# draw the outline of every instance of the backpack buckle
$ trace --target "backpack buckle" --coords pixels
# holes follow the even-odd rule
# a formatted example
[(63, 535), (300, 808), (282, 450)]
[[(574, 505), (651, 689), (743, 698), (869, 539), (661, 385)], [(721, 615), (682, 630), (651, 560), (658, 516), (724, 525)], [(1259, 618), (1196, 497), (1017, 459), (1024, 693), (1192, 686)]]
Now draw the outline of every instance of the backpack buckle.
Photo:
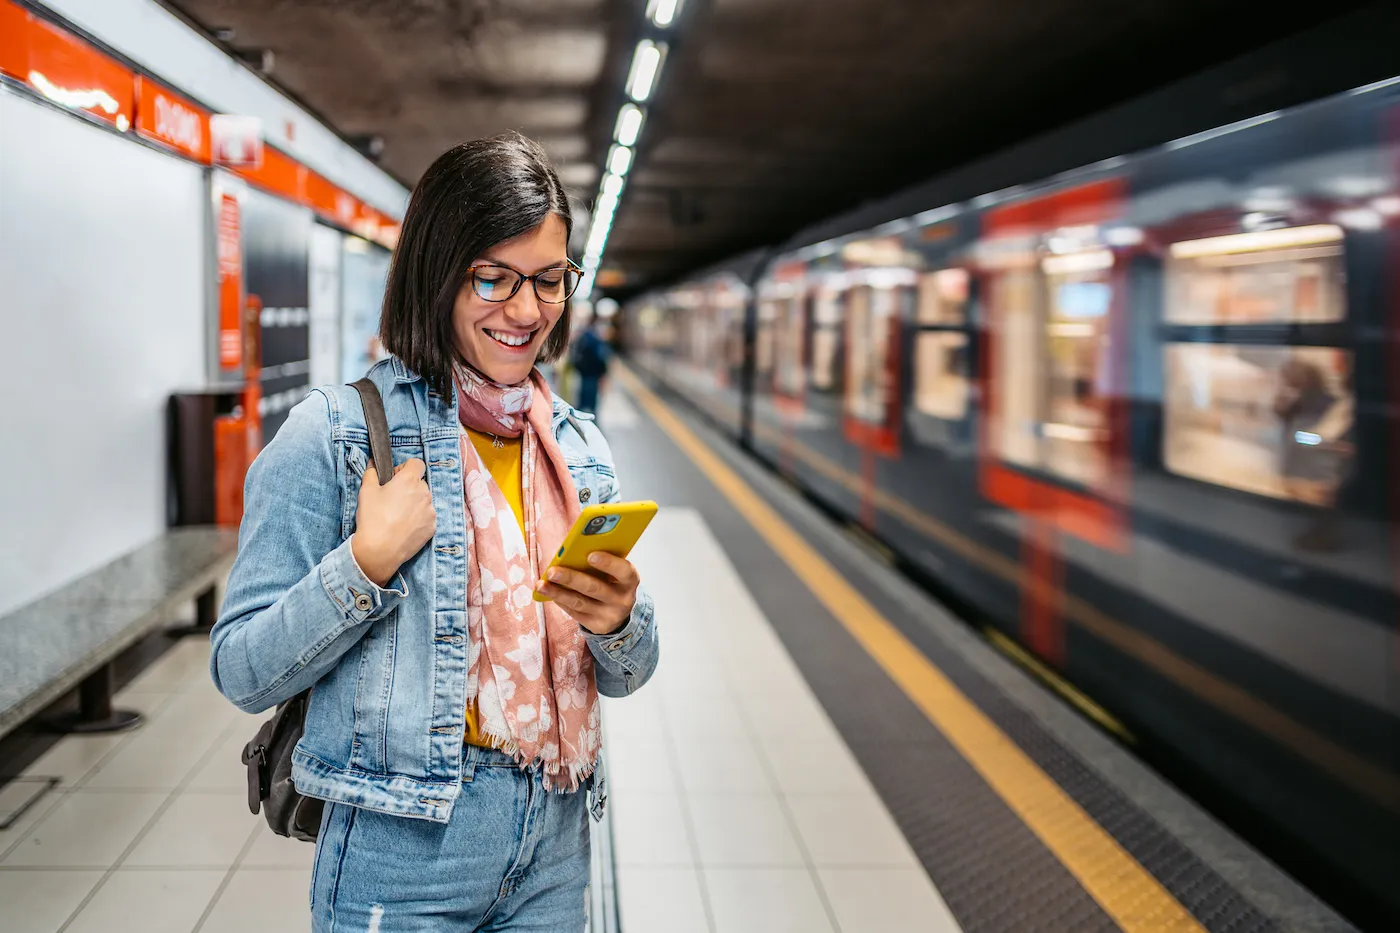
[(266, 746), (260, 744), (244, 750), (243, 758), (248, 770), (248, 802), (251, 813), (258, 814), (261, 808), (261, 801), (268, 798), (270, 791), (270, 779)]

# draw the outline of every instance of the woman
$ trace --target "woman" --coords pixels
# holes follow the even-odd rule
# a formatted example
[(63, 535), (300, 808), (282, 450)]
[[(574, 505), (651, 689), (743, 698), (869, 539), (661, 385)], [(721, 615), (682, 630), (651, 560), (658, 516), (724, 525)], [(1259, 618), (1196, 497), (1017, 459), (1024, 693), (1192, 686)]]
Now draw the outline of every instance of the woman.
[(588, 805), (599, 817), (604, 799), (598, 695), (627, 696), (648, 679), (658, 658), (652, 607), (630, 562), (600, 554), (594, 575), (552, 570), (544, 603), (532, 600), (532, 586), (582, 505), (618, 499), (612, 455), (592, 421), (555, 398), (534, 367), (568, 346), (568, 299), (579, 278), (565, 253), (572, 222), (564, 191), (540, 147), (516, 134), (464, 144), (444, 154), (428, 169), (412, 195), (387, 286), (380, 336), (390, 356), (369, 372), (385, 401), (396, 475), (381, 487), (370, 462), (361, 402), (351, 387), (323, 387), (302, 402), (249, 470), (239, 552), (213, 638), (212, 675), (220, 690), (244, 711), (261, 712), (315, 684), (292, 775), (300, 793), (327, 801), (316, 851), (311, 910), (316, 931), (581, 930), (585, 924), (589, 858)]

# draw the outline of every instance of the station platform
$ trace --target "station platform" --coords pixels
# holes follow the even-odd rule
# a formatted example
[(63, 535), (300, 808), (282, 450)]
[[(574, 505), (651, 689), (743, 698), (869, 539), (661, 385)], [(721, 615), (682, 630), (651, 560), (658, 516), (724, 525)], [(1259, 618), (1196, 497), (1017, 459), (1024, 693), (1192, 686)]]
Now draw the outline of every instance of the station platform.
[[(611, 793), (607, 820), (596, 827), (593, 932), (604, 933), (903, 933), (907, 931), (1343, 931), (1349, 925), (910, 582), (690, 412), (623, 370), (604, 400), (599, 420), (614, 449), (624, 498), (653, 498), (664, 506), (633, 556), (657, 606), (662, 658), (654, 679), (631, 697), (603, 704)], [(129, 681), (118, 700), (148, 714), (144, 728), (124, 735), (61, 738), (23, 768), (26, 779), (59, 781), (0, 836), (0, 928), (9, 933), (305, 931), (313, 846), (276, 838), (247, 809), (239, 750), (263, 717), (242, 715), (213, 690), (204, 639), (186, 637)]]

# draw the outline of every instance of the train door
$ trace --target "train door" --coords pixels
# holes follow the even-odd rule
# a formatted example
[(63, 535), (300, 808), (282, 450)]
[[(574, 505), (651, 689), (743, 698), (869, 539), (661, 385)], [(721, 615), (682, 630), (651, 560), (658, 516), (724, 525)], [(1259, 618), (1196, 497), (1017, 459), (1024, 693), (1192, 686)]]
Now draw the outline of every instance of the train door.
[(826, 396), (838, 396), (842, 393), (844, 363), (842, 351), (843, 320), (840, 290), (828, 277), (818, 282), (813, 292), (810, 349), (811, 364), (809, 386), (814, 394)]
[(853, 276), (855, 283), (847, 292), (847, 345), (844, 416), (844, 430), (847, 440), (859, 447), (887, 456), (897, 455), (899, 449), (901, 401), (900, 394), (900, 345), (901, 311), (909, 291), (904, 275), (880, 273), (904, 273), (913, 278), (906, 270), (873, 270), (865, 276)]
[(1105, 225), (1122, 213), (1122, 181), (1105, 180), (988, 211), (979, 256), (987, 305), (980, 482), (985, 498), (1008, 509), (1014, 519), (1023, 565), (1021, 638), (1045, 659), (1063, 664), (1065, 652), (1062, 606), (1064, 535), (1114, 554), (1126, 549), (1127, 464), (1122, 369), (1125, 274), (1113, 248), (1106, 242)]

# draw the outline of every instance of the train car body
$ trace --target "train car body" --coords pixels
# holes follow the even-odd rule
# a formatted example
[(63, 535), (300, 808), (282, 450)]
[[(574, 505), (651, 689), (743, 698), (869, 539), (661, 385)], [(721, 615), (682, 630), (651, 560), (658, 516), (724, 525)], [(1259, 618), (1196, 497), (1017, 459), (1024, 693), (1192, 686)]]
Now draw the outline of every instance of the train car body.
[(937, 204), (874, 228), (774, 252), (756, 276), (720, 270), (630, 303), (637, 363), (830, 508), (889, 547), (900, 560), (1113, 713), (1154, 756), (1278, 860), (1368, 925), (1400, 917), (1400, 655), (1396, 536), (1400, 514), (1400, 79), (1396, 79), (1120, 156), (1063, 175)]

